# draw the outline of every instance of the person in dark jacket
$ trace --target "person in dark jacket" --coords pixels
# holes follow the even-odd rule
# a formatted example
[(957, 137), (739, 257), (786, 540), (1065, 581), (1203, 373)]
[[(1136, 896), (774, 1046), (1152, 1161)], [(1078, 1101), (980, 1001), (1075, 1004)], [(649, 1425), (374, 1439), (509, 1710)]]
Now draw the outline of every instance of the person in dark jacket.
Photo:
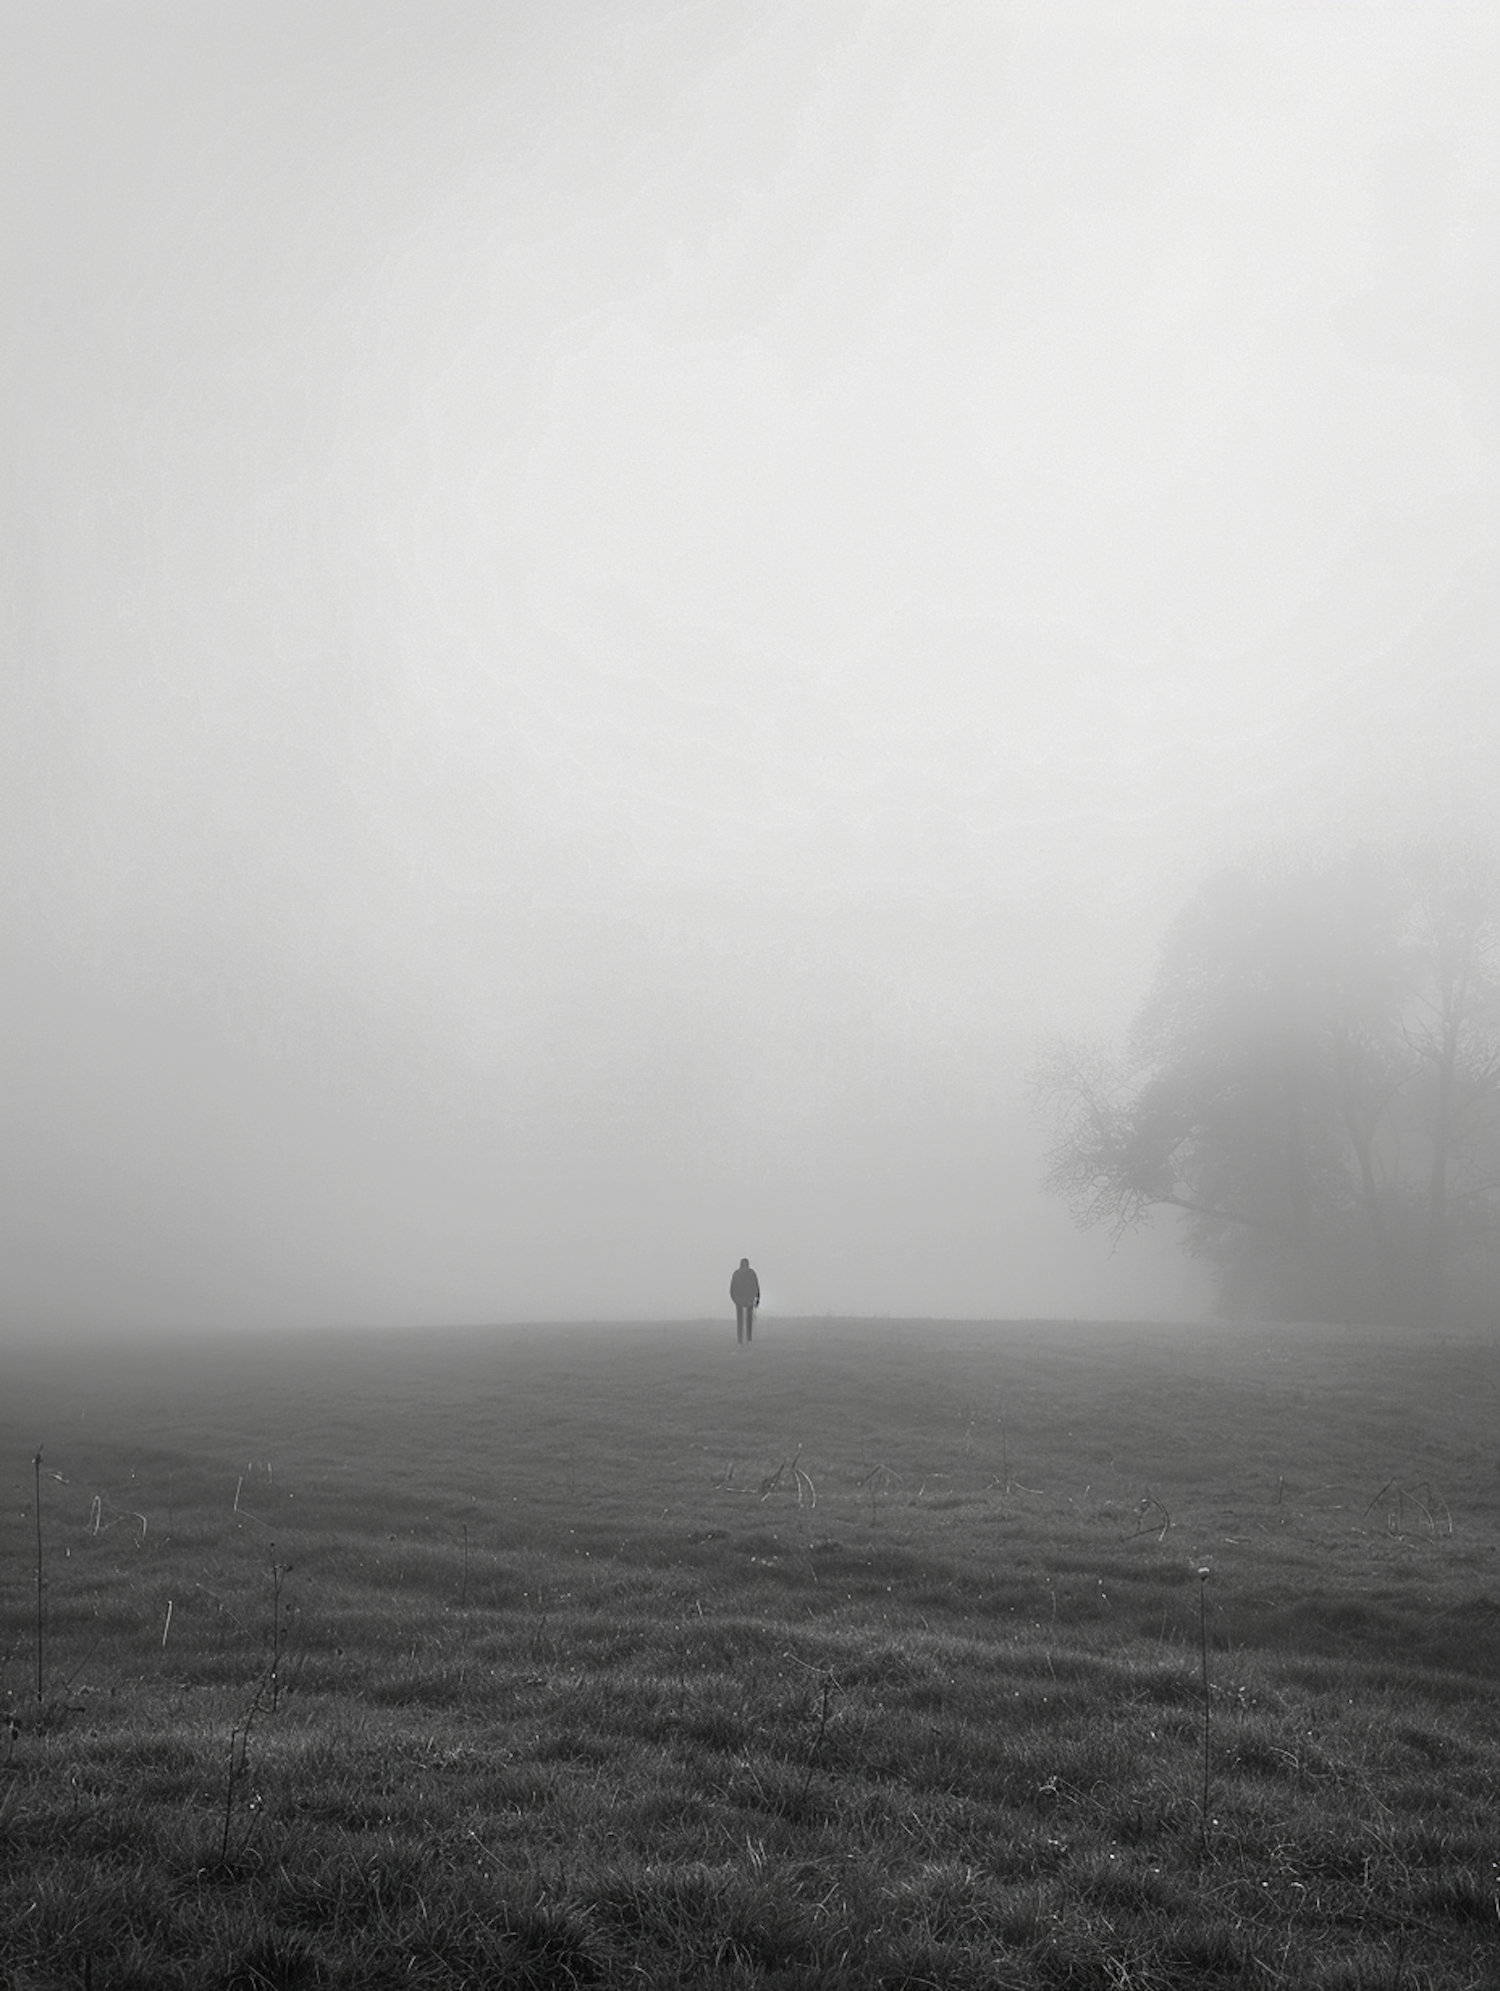
[(736, 1307), (737, 1344), (749, 1344), (752, 1338), (754, 1311), (760, 1300), (760, 1291), (758, 1279), (747, 1258), (742, 1258), (731, 1279), (730, 1296)]

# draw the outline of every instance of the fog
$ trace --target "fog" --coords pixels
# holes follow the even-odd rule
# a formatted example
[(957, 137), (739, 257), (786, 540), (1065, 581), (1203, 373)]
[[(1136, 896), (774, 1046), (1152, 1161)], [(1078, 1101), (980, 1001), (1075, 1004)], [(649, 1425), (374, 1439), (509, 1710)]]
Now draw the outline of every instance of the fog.
[(1252, 846), (1407, 834), (1487, 817), (1500, 744), (1496, 443), (1499, 20), (1489, 6), (834, 4), (89, 4), (0, 4), (4, 417), (0, 472), (0, 820), (4, 824), (3, 1321), (10, 1331), (727, 1315), (729, 1269), (748, 1253), (770, 1314), (1192, 1315), (1207, 1293), (1164, 1225), (1111, 1249), (1039, 1192), (1041, 1142), (1019, 1080), (1041, 1036), (1121, 1028), (1147, 981), (1161, 930), (1212, 862)]

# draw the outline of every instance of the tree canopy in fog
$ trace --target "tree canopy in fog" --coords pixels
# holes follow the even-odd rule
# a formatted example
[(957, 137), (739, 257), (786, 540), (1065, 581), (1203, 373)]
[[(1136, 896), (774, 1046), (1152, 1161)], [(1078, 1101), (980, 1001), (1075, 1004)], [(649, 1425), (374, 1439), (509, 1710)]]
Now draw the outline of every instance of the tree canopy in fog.
[(1053, 1120), (1046, 1187), (1067, 1199), (1078, 1222), (1124, 1234), (1164, 1208), (1183, 1212), (1186, 1249), (1212, 1269), (1225, 1312), (1284, 1318), (1481, 1320), (1500, 1311), (1500, 869), (1491, 850), (1473, 844), (1264, 860), (1209, 877), (1173, 922), (1162, 942), (1155, 977), (1120, 1048), (1058, 1039), (1033, 1067), (1032, 1095)]

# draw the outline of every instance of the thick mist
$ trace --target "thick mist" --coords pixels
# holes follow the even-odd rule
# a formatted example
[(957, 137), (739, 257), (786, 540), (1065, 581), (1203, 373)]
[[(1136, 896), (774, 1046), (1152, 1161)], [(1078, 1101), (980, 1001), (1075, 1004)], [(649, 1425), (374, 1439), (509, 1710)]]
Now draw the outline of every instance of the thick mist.
[(1121, 1029), (1150, 981), (1161, 935), (1213, 863), (1242, 852), (1490, 826), (1500, 713), (1495, 404), (1498, 30), (1486, 7), (867, 6), (111, 6), (64, 4), (0, 11), (6, 389), (0, 491), (4, 1322), (11, 1331), (726, 1314), (729, 1269), (748, 1253), (772, 1313), (1191, 1315), (1209, 1291), (1163, 1224), (1112, 1249), (1051, 1199), (1022, 1077), (1042, 1037)]

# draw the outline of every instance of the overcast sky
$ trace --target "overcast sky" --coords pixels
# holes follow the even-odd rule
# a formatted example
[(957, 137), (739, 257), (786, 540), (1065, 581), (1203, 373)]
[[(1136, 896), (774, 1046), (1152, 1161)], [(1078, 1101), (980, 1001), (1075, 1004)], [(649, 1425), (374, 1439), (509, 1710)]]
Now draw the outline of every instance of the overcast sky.
[(1496, 440), (1500, 16), (1492, 5), (796, 0), (0, 1), (0, 824), (4, 831), (1, 1247), (11, 1328), (501, 1319), (726, 1312), (729, 1268), (749, 1253), (773, 1310), (952, 1314), (1184, 1313), (1205, 1303), (1163, 1235), (1110, 1251), (1038, 1195), (1039, 1143), (1017, 1083), (1039, 1034), (1121, 1028), (1142, 993), (1162, 925), (1212, 862), (1259, 840), (1402, 833), (1486, 810), (1500, 760)]

